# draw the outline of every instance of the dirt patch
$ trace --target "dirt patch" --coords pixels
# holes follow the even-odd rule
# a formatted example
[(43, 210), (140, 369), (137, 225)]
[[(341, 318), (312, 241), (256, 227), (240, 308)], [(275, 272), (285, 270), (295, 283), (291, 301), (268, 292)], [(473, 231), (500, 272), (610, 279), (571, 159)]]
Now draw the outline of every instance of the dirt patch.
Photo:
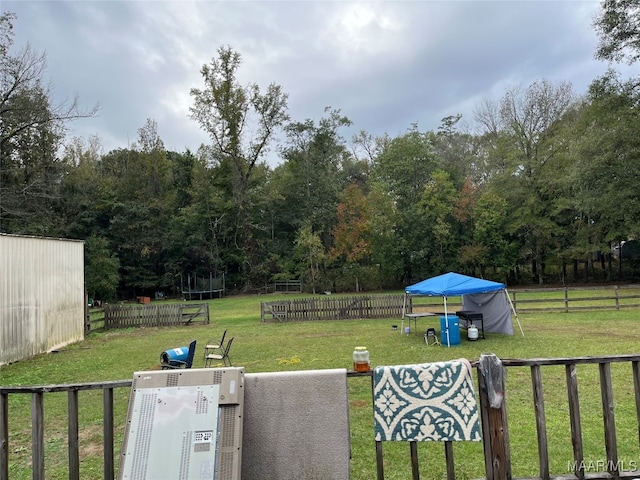
[(613, 338), (628, 339), (637, 335), (626, 331), (608, 329), (607, 331), (599, 330), (594, 328), (588, 327), (583, 328), (572, 325), (562, 324), (564, 325), (545, 325), (544, 329), (546, 336), (551, 333), (556, 334), (559, 336), (565, 336), (569, 337), (578, 335), (583, 338), (587, 337), (600, 338), (606, 337), (609, 340)]
[(318, 333), (302, 335), (306, 338), (317, 338), (336, 337), (343, 337), (349, 334), (345, 333), (336, 333), (322, 332), (318, 332)]
[(94, 426), (79, 431), (79, 452), (80, 460), (86, 459), (88, 457), (93, 457), (102, 455), (103, 451), (103, 437), (102, 439), (103, 432), (102, 427)]

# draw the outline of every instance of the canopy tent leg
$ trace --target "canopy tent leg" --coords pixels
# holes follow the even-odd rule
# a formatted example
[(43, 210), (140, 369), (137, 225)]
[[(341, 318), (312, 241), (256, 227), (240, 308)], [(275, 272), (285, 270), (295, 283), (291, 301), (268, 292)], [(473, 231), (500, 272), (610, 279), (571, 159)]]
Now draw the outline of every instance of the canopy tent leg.
[(447, 297), (443, 296), (445, 315), (445, 324), (447, 340), (447, 347), (450, 347), (450, 341), (449, 324), (447, 306)]
[[(405, 292), (403, 300), (402, 319), (401, 327), (400, 331), (400, 335), (402, 335), (404, 331), (404, 322), (406, 311), (407, 293)], [(409, 327), (410, 325), (410, 319), (409, 321)]]
[(506, 288), (505, 287), (504, 292), (504, 293), (510, 305), (512, 311), (515, 317), (520, 330), (523, 337), (525, 336), (516, 310), (512, 302), (509, 294)]

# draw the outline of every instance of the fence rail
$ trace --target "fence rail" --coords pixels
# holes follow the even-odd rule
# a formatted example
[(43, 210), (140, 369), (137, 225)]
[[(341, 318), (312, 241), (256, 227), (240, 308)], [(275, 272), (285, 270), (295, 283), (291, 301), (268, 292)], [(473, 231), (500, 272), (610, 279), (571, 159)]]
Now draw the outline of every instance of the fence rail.
[(302, 280), (287, 280), (285, 281), (275, 281), (273, 288), (274, 293), (302, 293)]
[(85, 315), (85, 335), (92, 331), (99, 330), (104, 328), (105, 311), (103, 307), (97, 308), (89, 308), (87, 307)]
[(166, 326), (173, 326), (194, 323), (198, 323), (209, 324), (209, 304), (173, 304), (160, 303), (149, 305), (104, 305), (104, 329), (139, 327)]
[[(638, 471), (621, 471), (618, 448), (611, 368), (612, 363), (627, 363), (631, 365), (629, 380), (634, 386), (636, 432), (640, 425), (640, 355), (611, 356), (535, 359), (502, 359), (500, 368), (507, 370), (523, 366), (530, 370), (538, 459), (538, 479), (580, 479), (601, 480), (638, 478)], [(131, 380), (60, 385), (0, 387), (0, 480), (9, 480), (9, 467), (11, 463), (9, 408), (9, 395), (31, 395), (32, 451), (33, 480), (45, 480), (44, 395), (54, 393), (66, 393), (68, 398), (68, 421), (67, 432), (69, 480), (80, 479), (79, 428), (78, 413), (79, 409), (78, 392), (85, 390), (103, 390), (103, 479), (113, 480), (116, 470), (114, 455), (114, 390), (131, 387)], [(481, 360), (472, 362), (477, 371), (479, 390), (479, 408), (483, 435), (484, 459), (465, 459), (469, 461), (484, 461), (487, 480), (502, 480), (512, 478), (511, 457), (519, 454), (509, 442), (509, 420), (524, 429), (523, 419), (508, 419), (505, 403), (509, 397), (508, 388), (503, 389), (505, 401), (497, 409), (490, 406), (487, 384)], [(564, 367), (568, 402), (567, 423), (570, 427), (574, 470), (569, 476), (565, 471), (558, 474), (551, 473), (544, 394), (549, 388), (558, 389), (557, 382), (552, 378), (546, 389), (543, 381), (542, 368)], [(583, 449), (584, 443), (580, 411), (581, 400), (594, 389), (600, 397), (603, 421), (603, 438), (606, 461), (602, 461), (603, 471), (588, 472)], [(598, 365), (600, 384), (578, 386), (577, 369), (589, 364)], [(445, 442), (444, 454), (446, 462), (448, 479), (455, 480), (452, 442)], [(419, 478), (417, 444), (409, 441), (409, 453), (414, 479)], [(380, 441), (376, 445), (377, 480), (384, 480), (383, 446)], [(348, 378), (373, 375), (370, 373), (348, 372)]]
[[(640, 294), (636, 293), (640, 290), (640, 285), (613, 285), (611, 286), (589, 287), (571, 287), (526, 289), (508, 290), (515, 309), (518, 313), (526, 313), (538, 311), (565, 311), (563, 312), (586, 310), (605, 310), (631, 308), (640, 308)], [(542, 294), (545, 298), (539, 298)]]

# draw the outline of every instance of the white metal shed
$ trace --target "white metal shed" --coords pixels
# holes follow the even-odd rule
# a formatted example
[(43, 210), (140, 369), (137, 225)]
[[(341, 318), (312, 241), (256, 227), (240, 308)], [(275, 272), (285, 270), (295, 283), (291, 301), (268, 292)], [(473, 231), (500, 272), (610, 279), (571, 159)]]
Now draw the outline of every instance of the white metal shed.
[(0, 365), (6, 364), (38, 354), (47, 352), (84, 339), (85, 294), (84, 289), (84, 241), (18, 235), (0, 234)]

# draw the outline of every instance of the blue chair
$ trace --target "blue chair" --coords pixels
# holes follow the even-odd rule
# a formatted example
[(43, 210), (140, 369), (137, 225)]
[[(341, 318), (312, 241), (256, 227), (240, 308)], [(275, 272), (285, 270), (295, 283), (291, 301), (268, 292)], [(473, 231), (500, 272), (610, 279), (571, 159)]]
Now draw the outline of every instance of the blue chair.
[[(190, 369), (192, 366), (195, 354), (196, 346), (196, 339), (190, 343), (189, 348), (183, 347), (165, 351), (161, 353), (161, 369)], [(183, 353), (184, 350), (188, 350), (185, 357)]]

